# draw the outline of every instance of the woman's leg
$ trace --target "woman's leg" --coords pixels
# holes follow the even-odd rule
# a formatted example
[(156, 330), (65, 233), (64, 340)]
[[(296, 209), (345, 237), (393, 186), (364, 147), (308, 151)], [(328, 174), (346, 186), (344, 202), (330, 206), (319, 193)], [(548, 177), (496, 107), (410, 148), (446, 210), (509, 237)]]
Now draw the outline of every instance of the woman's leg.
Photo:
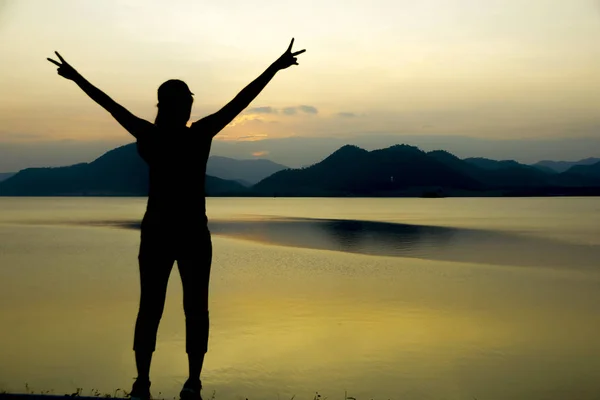
[(186, 350), (189, 362), (189, 382), (199, 382), (205, 354), (207, 352), (209, 335), (209, 323), (208, 300), (210, 274), (212, 259), (212, 245), (209, 233), (192, 244), (188, 244), (177, 260), (183, 287), (183, 303), (186, 320)]
[(151, 243), (142, 239), (139, 256), (140, 282), (141, 286), (140, 303), (135, 327), (134, 342), (134, 348), (138, 373), (138, 379), (143, 380), (149, 379), (149, 372), (152, 355), (155, 349), (158, 328), (163, 313), (169, 277), (174, 263), (172, 256), (166, 251), (161, 251), (161, 248), (167, 248), (164, 243)]

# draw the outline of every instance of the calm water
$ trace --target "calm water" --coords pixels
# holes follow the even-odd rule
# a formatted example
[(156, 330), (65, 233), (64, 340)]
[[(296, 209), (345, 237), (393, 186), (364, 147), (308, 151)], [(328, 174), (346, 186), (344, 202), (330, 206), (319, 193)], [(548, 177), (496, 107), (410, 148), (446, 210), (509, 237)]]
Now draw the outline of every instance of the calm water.
[[(216, 390), (216, 399), (312, 399), (316, 391), (324, 397), (343, 399), (344, 394), (361, 399), (599, 399), (600, 391), (600, 198), (492, 199), (209, 199), (207, 204), (214, 245), (214, 259), (211, 286), (211, 337), (203, 375), (205, 399)], [(137, 265), (138, 225), (144, 211), (145, 198), (0, 198), (0, 390), (24, 391), (26, 382), (34, 391), (51, 390), (59, 394), (96, 389), (107, 392), (130, 387), (135, 375), (132, 339), (139, 294)], [(180, 277), (174, 268), (151, 373), (154, 397), (176, 397), (187, 373)]]

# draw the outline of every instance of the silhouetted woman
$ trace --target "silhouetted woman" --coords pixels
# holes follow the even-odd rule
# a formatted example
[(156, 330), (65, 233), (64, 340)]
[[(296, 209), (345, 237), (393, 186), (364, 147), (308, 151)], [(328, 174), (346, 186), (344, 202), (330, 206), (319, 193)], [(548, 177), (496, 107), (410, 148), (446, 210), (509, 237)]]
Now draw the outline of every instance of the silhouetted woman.
[(140, 305), (135, 328), (134, 347), (138, 375), (131, 392), (131, 398), (150, 399), (150, 384), (149, 373), (152, 355), (155, 349), (157, 331), (163, 311), (169, 275), (176, 260), (179, 269), (183, 288), (183, 302), (186, 321), (186, 350), (189, 362), (189, 376), (180, 394), (182, 399), (199, 400), (201, 387), (200, 375), (208, 343), (209, 329), (208, 298), (212, 251), (211, 237), (207, 224), (205, 205), (205, 180), (206, 166), (213, 137), (218, 133), (251, 103), (278, 71), (297, 64), (296, 56), (306, 50), (292, 52), (293, 38), (288, 49), (256, 79), (220, 110), (187, 126), (191, 113), (193, 94), (182, 80), (167, 80), (158, 89), (158, 113), (154, 124), (135, 116), (85, 79), (56, 52), (60, 62), (47, 58), (58, 67), (58, 74), (74, 82), (90, 97), (109, 112), (137, 141), (138, 152), (149, 166), (149, 190), (147, 208), (142, 222), (140, 247), (138, 255), (141, 287)]

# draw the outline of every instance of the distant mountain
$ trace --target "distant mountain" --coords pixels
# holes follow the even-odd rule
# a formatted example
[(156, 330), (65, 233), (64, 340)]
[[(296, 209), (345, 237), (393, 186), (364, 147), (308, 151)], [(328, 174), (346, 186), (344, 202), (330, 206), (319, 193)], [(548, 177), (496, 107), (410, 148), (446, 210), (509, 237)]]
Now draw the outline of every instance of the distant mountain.
[[(292, 169), (264, 160), (237, 160), (211, 156), (212, 170), (231, 175), (233, 179), (224, 179), (207, 174), (205, 190), (208, 196), (408, 196), (436, 197), (453, 196), (507, 196), (600, 195), (600, 162), (589, 165), (576, 165), (561, 173), (546, 170), (550, 167), (536, 167), (511, 160), (498, 161), (485, 158), (473, 158), (461, 159), (444, 150), (425, 152), (416, 147), (405, 145), (395, 145), (387, 148), (369, 151), (353, 145), (344, 145), (314, 166)], [(0, 196), (49, 196), (72, 195), (147, 196), (148, 178), (147, 164), (138, 156), (135, 143), (109, 151), (92, 162), (54, 168), (31, 168), (23, 170), (0, 183)], [(250, 180), (267, 173), (269, 168), (277, 170), (253, 185)], [(243, 176), (233, 176), (236, 167)]]
[(5, 180), (16, 174), (15, 172), (11, 172), (7, 173), (0, 173), (0, 182)]
[(205, 192), (206, 196), (213, 196), (217, 197), (222, 196), (244, 196), (248, 194), (248, 188), (245, 186), (235, 181), (223, 179), (214, 176), (206, 175)]
[(576, 193), (579, 187), (582, 193), (586, 194), (597, 190), (591, 188), (600, 187), (600, 178), (592, 172), (577, 172), (577, 166), (574, 173), (558, 173), (547, 167), (537, 167), (519, 163), (513, 160), (498, 161), (484, 158), (467, 158), (463, 160), (445, 151), (436, 151), (428, 153), (431, 157), (435, 157), (446, 165), (462, 172), (484, 184), (487, 190), (500, 190), (524, 193), (524, 188), (541, 195), (546, 191), (552, 193), (568, 188), (565, 193)]
[[(139, 157), (135, 144), (129, 144), (109, 151), (91, 163), (82, 163), (70, 166), (50, 168), (31, 168), (23, 170), (4, 181), (0, 183), (0, 195), (7, 196), (52, 196), (77, 195), (147, 196), (148, 184), (148, 168), (145, 162)], [(207, 176), (205, 188), (207, 195), (221, 195), (243, 193), (248, 190), (239, 183), (210, 176)]]
[(266, 159), (248, 159), (240, 160), (226, 157), (216, 156), (210, 156), (207, 163), (207, 174), (224, 179), (246, 182), (248, 187), (254, 184), (278, 171), (289, 168), (283, 165), (275, 163)]
[(242, 179), (236, 179), (232, 180), (240, 184), (245, 187), (251, 187), (252, 185), (251, 183)]
[(464, 158), (465, 162), (479, 168), (473, 171), (474, 177), (489, 186), (502, 188), (530, 186), (545, 186), (551, 184), (553, 172), (546, 172), (532, 166), (519, 163), (513, 160), (503, 160), (499, 161), (480, 157), (476, 158)]
[(287, 169), (276, 173), (253, 186), (254, 191), (261, 193), (273, 193), (284, 196), (289, 194), (324, 195), (374, 196), (419, 194), (432, 189), (480, 190), (482, 185), (474, 179), (458, 171), (447, 166), (415, 147), (404, 145), (397, 145), (381, 150), (368, 151), (352, 145), (345, 145), (319, 163), (303, 169)]
[(465, 158), (464, 161), (472, 164), (484, 169), (491, 170), (497, 170), (511, 168), (517, 168), (525, 166), (513, 160), (505, 160), (499, 161), (486, 158), (478, 157), (471, 157), (469, 158)]
[(600, 161), (590, 165), (577, 165), (573, 166), (566, 171), (565, 174), (582, 176), (591, 179), (600, 179)]
[(535, 168), (536, 168), (541, 171), (546, 173), (553, 174), (560, 173), (555, 170), (549, 167), (542, 165), (530, 165)]
[(434, 197), (460, 195), (478, 196), (485, 195), (553, 195), (557, 194), (574, 195), (600, 195), (600, 179), (592, 178), (595, 172), (587, 171), (585, 178), (578, 174), (567, 175), (545, 172), (533, 167), (510, 160), (498, 161), (482, 158), (473, 158), (462, 160), (447, 151), (440, 150), (426, 153), (415, 147), (404, 145), (396, 145), (385, 149), (369, 151), (347, 144), (336, 151), (324, 160), (309, 167), (297, 169), (288, 169), (278, 172), (256, 184), (252, 189), (256, 194), (286, 196), (413, 196)]
[(592, 165), (600, 162), (600, 158), (588, 158), (577, 161), (556, 161), (546, 160), (540, 161), (531, 165), (541, 169), (549, 169), (559, 173), (565, 172), (574, 166), (581, 165)]

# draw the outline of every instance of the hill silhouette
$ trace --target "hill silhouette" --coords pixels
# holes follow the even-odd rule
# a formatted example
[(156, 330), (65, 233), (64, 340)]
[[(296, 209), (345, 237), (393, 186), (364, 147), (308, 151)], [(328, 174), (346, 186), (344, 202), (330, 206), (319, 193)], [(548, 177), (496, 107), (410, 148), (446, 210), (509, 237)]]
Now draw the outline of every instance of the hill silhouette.
[(417, 194), (414, 190), (449, 189), (458, 189), (475, 191), (481, 189), (481, 184), (467, 175), (447, 166), (415, 147), (404, 145), (397, 145), (381, 150), (368, 151), (352, 145), (345, 145), (319, 163), (305, 168), (293, 170), (289, 169), (278, 172), (263, 180), (253, 187), (254, 191), (261, 193), (273, 192), (285, 196), (293, 193), (310, 195), (350, 195), (359, 196)]
[(556, 181), (560, 184), (567, 187), (580, 186), (593, 186), (600, 182), (600, 162), (590, 165), (576, 165), (569, 168), (568, 170), (557, 175)]
[(248, 159), (240, 160), (227, 157), (217, 156), (210, 156), (207, 165), (207, 174), (213, 176), (228, 180), (233, 180), (238, 182), (245, 186), (250, 186), (271, 175), (276, 172), (289, 168), (283, 165), (278, 164), (266, 159)]
[(6, 173), (0, 173), (0, 182), (5, 180), (9, 178), (14, 175), (16, 174), (12, 172), (8, 172)]
[(600, 179), (600, 161), (590, 165), (577, 165), (570, 168), (565, 172), (572, 174), (576, 174), (587, 177), (593, 179)]
[(513, 160), (504, 160), (498, 161), (485, 158), (466, 158), (464, 161), (479, 168), (477, 178), (489, 186), (499, 188), (507, 188), (529, 186), (545, 186), (551, 184), (553, 172), (545, 172), (532, 166), (519, 163)]
[[(212, 171), (226, 171), (233, 179), (223, 179), (207, 174), (205, 191), (208, 196), (420, 196), (430, 197), (451, 196), (491, 196), (600, 195), (600, 162), (590, 165), (576, 165), (561, 173), (550, 171), (508, 160), (499, 161), (482, 158), (461, 159), (444, 150), (425, 152), (411, 145), (396, 145), (378, 150), (368, 151), (354, 145), (344, 145), (320, 162), (307, 167), (293, 169), (265, 160), (238, 160), (215, 156)], [(112, 150), (90, 163), (81, 163), (66, 167), (26, 169), (0, 183), (0, 196), (55, 196), (68, 195), (147, 196), (148, 167), (139, 156), (135, 144), (129, 144)], [(278, 170), (253, 185), (246, 179), (267, 174), (270, 167)], [(233, 174), (240, 169), (247, 173), (243, 178)]]
[(260, 182), (253, 187), (255, 193), (285, 196), (295, 195), (316, 196), (337, 195), (354, 196), (416, 196), (437, 197), (445, 195), (516, 195), (521, 192), (525, 195), (552, 195), (559, 193), (567, 195), (600, 195), (600, 179), (591, 165), (577, 173), (565, 173), (545, 172), (537, 168), (510, 160), (499, 161), (482, 158), (468, 158), (463, 160), (444, 150), (433, 151), (426, 153), (415, 147), (406, 145), (397, 145), (384, 149), (368, 151), (352, 145), (342, 147), (321, 162), (301, 169), (289, 169), (278, 172)]
[[(148, 168), (145, 162), (139, 157), (135, 144), (129, 144), (112, 150), (90, 163), (82, 163), (64, 167), (42, 168), (29, 168), (21, 171), (4, 181), (0, 183), (0, 196), (76, 196), (81, 195), (146, 196), (148, 188)], [(240, 183), (209, 176), (207, 176), (205, 188), (207, 195), (220, 195), (241, 194), (248, 190)]]
[(561, 161), (543, 160), (531, 165), (533, 166), (546, 171), (551, 170), (560, 173), (565, 172), (574, 166), (583, 165), (592, 165), (600, 162), (600, 158), (591, 157), (577, 161)]

